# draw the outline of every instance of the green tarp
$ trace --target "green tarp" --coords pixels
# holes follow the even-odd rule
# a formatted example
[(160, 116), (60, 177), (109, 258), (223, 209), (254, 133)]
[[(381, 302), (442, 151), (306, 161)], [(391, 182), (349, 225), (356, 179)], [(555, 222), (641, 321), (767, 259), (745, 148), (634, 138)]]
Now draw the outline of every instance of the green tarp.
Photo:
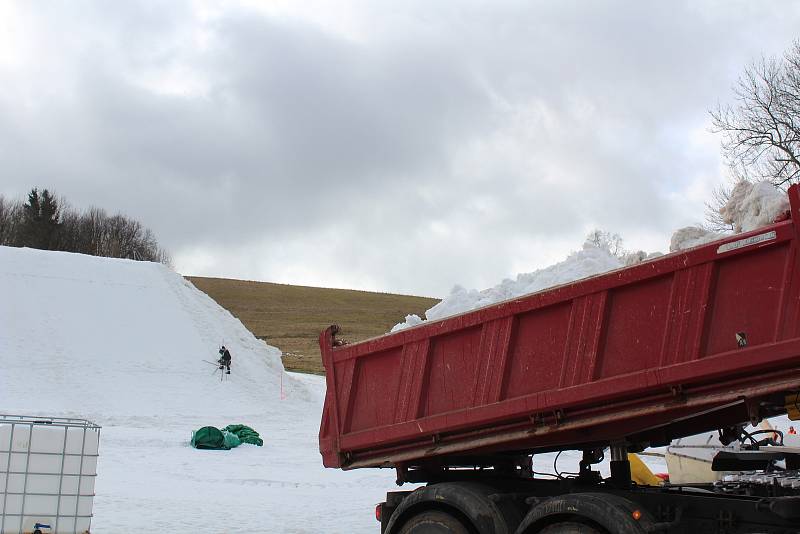
[(243, 442), (261, 446), (263, 445), (263, 441), (259, 436), (258, 432), (247, 426), (239, 424), (240, 425), (230, 425), (221, 430), (212, 426), (203, 427), (192, 433), (192, 437), (190, 443), (193, 447), (198, 449), (227, 450), (237, 447)]
[(220, 429), (212, 426), (205, 426), (192, 433), (191, 444), (194, 448), (201, 449), (224, 450), (230, 449), (232, 447), (226, 446), (224, 434)]
[(228, 425), (223, 430), (237, 435), (241, 442), (252, 444), (259, 446), (263, 446), (263, 440), (260, 438), (259, 433), (250, 427), (240, 424)]

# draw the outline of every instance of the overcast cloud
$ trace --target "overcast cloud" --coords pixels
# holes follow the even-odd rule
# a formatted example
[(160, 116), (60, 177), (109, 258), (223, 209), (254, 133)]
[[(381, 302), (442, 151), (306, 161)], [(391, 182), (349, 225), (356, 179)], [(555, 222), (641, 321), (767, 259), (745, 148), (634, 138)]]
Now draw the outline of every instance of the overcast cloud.
[(708, 132), (708, 109), (731, 98), (731, 86), (746, 64), (762, 55), (779, 54), (800, 36), (800, 4), (785, 2), (341, 2), (62, 2), (0, 2), (0, 195), (19, 199), (33, 186), (52, 188), (79, 209), (94, 205), (138, 219), (155, 232), (179, 273), (444, 296), (455, 282), (480, 289), (563, 258), (594, 227), (622, 234), (629, 249), (666, 250), (673, 229), (700, 221), (711, 190), (726, 178), (717, 136)]

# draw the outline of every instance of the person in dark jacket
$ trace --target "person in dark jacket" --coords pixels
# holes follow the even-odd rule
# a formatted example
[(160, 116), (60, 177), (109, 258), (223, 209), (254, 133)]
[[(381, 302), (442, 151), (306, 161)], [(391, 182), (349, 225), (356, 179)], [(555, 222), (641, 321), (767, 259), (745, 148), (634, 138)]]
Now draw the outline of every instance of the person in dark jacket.
[(218, 361), (220, 365), (219, 369), (227, 368), (226, 374), (230, 374), (230, 367), (232, 358), (230, 353), (228, 349), (224, 345), (219, 349), (219, 353), (221, 356)]

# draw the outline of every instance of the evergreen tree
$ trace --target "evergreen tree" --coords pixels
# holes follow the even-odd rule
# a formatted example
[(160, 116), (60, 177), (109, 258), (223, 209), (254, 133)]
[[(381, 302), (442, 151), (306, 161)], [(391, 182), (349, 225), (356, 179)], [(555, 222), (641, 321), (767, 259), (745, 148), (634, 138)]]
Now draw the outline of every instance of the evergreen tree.
[(33, 188), (28, 196), (28, 202), (23, 205), (23, 218), (21, 232), (22, 246), (41, 249), (56, 249), (58, 244), (58, 234), (60, 226), (60, 206), (54, 195), (45, 189), (40, 193), (37, 188)]

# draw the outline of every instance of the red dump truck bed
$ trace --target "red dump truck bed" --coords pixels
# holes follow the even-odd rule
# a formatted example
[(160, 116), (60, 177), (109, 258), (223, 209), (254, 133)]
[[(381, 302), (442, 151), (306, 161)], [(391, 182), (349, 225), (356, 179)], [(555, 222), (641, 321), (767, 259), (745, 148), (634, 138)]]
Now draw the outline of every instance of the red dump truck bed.
[(618, 439), (638, 439), (652, 443), (748, 420), (764, 403), (779, 402), (787, 392), (800, 389), (800, 274), (798, 270), (798, 225), (800, 221), (800, 190), (794, 185), (789, 191), (792, 218), (764, 228), (621, 269), (359, 343), (338, 346), (333, 326), (319, 336), (328, 385), (319, 439), (324, 464), (329, 467), (403, 466), (431, 458), (461, 457), (502, 452), (553, 450)]

